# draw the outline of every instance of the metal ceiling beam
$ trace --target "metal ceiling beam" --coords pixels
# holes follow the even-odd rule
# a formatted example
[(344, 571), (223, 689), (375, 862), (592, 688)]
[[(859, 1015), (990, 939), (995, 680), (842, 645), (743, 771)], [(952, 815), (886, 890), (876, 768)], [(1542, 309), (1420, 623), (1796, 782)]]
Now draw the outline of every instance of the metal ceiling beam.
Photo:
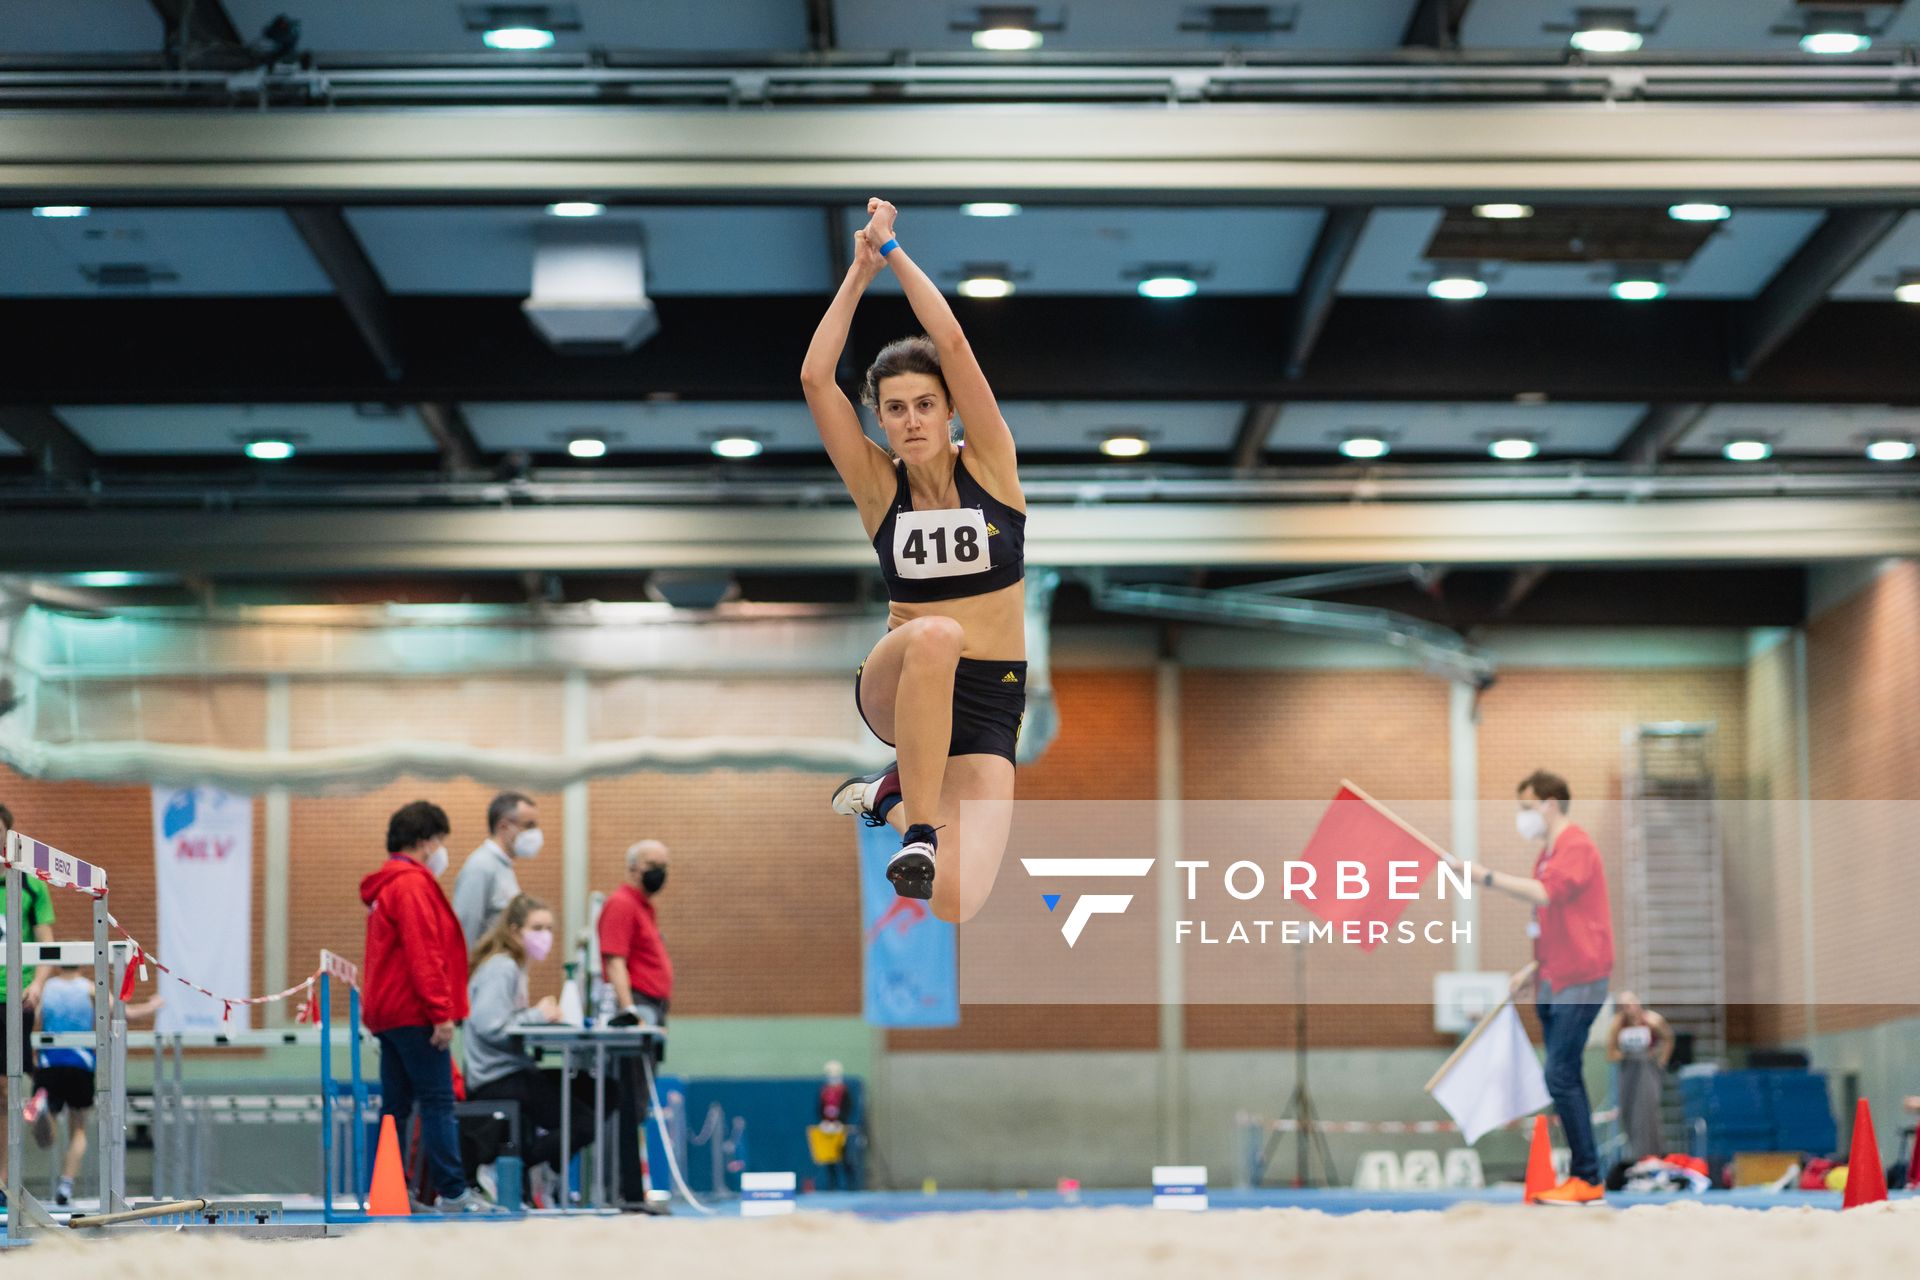
[(1537, 104), (1184, 104), (1175, 112), (1163, 107), (864, 105), (853, 128), (847, 109), (798, 107), (772, 112), (550, 106), (462, 111), (387, 109), (250, 112), (66, 110), (19, 112), (0, 131), (0, 202), (70, 199), (243, 203), (396, 200), (430, 203), (525, 202), (588, 189), (631, 201), (855, 202), (880, 189), (903, 201), (955, 201), (985, 190), (1023, 201), (1297, 204), (1320, 201), (1412, 205), (1460, 200), (1656, 201), (1707, 196), (1745, 204), (1875, 203), (1920, 199), (1920, 103), (1716, 104), (1620, 102)]
[(244, 48), (245, 41), (220, 0), (151, 0), (151, 5), (163, 22), (167, 50), (184, 66), (194, 66), (196, 53), (207, 50), (235, 51)]
[[(1419, 560), (1431, 564), (1562, 564), (1787, 563), (1920, 555), (1920, 503), (1904, 500), (1760, 498), (1747, 501), (1214, 504), (1146, 503), (1035, 508), (1029, 528), (1029, 563), (1061, 567), (1343, 565)], [(31, 510), (16, 505), (0, 511), (0, 571), (53, 573), (112, 566), (133, 571), (257, 574), (628, 571), (638, 563), (654, 568), (870, 569), (872, 556), (850, 507), (613, 506), (247, 510)]]
[[(1491, 301), (1465, 306), (1427, 299), (1341, 298), (1303, 378), (1288, 381), (1276, 361), (1271, 324), (1281, 298), (1203, 295), (1174, 305), (1131, 297), (1018, 297), (955, 305), (1001, 399), (1507, 401), (1521, 387), (1558, 401), (1920, 403), (1920, 309), (1894, 302), (1830, 304), (1744, 385), (1728, 380), (1726, 338), (1732, 304), (1670, 300), (1626, 314), (1611, 300)], [(555, 354), (532, 332), (515, 298), (393, 297), (389, 304), (395, 338), (408, 357), (403, 378), (389, 382), (367, 356), (365, 341), (333, 298), (0, 299), (0, 347), (8, 356), (6, 398), (34, 404), (624, 400), (667, 394), (686, 400), (798, 402), (796, 351), (817, 323), (822, 298), (765, 294), (738, 298), (661, 297), (659, 335), (620, 359), (584, 360)], [(848, 349), (857, 363), (915, 323), (903, 299), (872, 294), (863, 302)], [(70, 341), (73, 333), (90, 334), (94, 347)]]
[(1279, 419), (1283, 406), (1275, 401), (1257, 401), (1247, 405), (1242, 415), (1233, 450), (1233, 466), (1236, 474), (1245, 475), (1250, 474), (1259, 467), (1263, 459), (1266, 443)]
[(1401, 44), (1405, 48), (1457, 49), (1459, 44), (1459, 29), (1470, 0), (1418, 0), (1409, 20)]
[(833, 51), (837, 43), (833, 0), (806, 0), (810, 44), (814, 51), (824, 53)]
[(1894, 207), (1835, 209), (1814, 234), (1775, 276), (1758, 298), (1736, 315), (1732, 336), (1730, 369), (1734, 380), (1745, 381), (1801, 328), (1824, 302), (1835, 285), (1899, 223), (1905, 211)]
[(470, 473), (482, 468), (482, 450), (458, 404), (444, 401), (426, 401), (416, 406), (424, 426), (433, 438), (440, 452), (443, 468), (451, 474)]
[(404, 371), (392, 327), (386, 290), (366, 253), (338, 207), (295, 205), (285, 211), (330, 281), (366, 345), (391, 381), (399, 381)]
[(37, 406), (0, 405), (0, 431), (12, 439), (33, 462), (38, 474), (54, 480), (84, 482), (96, 469), (97, 459), (89, 447), (49, 409)]
[(1704, 403), (1651, 403), (1616, 449), (1615, 460), (1650, 469), (1663, 461), (1703, 417), (1711, 406)]
[(1329, 209), (1305, 267), (1293, 301), (1284, 364), (1286, 375), (1291, 381), (1301, 378), (1335, 304), (1339, 283), (1366, 226), (1370, 210), (1362, 207), (1344, 206)]

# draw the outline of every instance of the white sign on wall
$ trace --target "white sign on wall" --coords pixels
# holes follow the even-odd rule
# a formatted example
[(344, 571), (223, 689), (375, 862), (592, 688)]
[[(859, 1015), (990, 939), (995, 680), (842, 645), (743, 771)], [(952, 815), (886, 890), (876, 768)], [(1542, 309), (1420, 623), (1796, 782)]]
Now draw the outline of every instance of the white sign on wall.
[[(153, 794), (159, 957), (182, 978), (225, 995), (244, 996), (251, 992), (251, 871), (253, 851), (252, 798), (211, 787), (155, 788)], [(164, 992), (166, 1003), (156, 1016), (156, 1031), (222, 1030), (224, 1005), (176, 983), (168, 983)], [(231, 1028), (248, 1026), (246, 1009), (236, 1007)]]

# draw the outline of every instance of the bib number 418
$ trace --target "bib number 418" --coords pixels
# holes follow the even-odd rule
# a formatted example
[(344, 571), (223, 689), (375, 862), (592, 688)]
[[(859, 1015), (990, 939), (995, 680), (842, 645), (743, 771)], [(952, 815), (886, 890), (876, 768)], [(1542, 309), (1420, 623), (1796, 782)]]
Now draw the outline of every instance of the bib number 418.
[(901, 513), (896, 522), (894, 545), (895, 566), (901, 578), (920, 579), (962, 575), (981, 571), (990, 564), (984, 515), (977, 509), (965, 508), (950, 510)]

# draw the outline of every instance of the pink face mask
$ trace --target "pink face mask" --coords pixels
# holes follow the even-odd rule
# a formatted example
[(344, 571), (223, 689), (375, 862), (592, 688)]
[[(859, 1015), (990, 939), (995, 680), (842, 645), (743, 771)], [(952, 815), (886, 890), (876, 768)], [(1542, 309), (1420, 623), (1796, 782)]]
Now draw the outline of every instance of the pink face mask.
[(551, 952), (553, 944), (553, 934), (551, 929), (530, 929), (523, 931), (522, 940), (530, 961), (537, 963), (545, 960)]

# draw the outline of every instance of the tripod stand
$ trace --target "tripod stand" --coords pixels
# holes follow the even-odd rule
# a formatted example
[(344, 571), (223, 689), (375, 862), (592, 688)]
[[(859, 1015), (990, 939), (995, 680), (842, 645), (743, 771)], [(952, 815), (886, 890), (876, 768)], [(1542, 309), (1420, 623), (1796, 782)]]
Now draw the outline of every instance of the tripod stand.
[[(1337, 1175), (1330, 1148), (1324, 1133), (1318, 1126), (1308, 1078), (1308, 1004), (1306, 998), (1304, 944), (1296, 944), (1295, 963), (1296, 990), (1295, 1019), (1295, 1085), (1282, 1118), (1295, 1121), (1295, 1166), (1292, 1186), (1329, 1186)], [(1268, 1135), (1254, 1172), (1254, 1186), (1260, 1185), (1282, 1138), (1277, 1128)], [(1323, 1175), (1316, 1181), (1313, 1164), (1317, 1154)]]

